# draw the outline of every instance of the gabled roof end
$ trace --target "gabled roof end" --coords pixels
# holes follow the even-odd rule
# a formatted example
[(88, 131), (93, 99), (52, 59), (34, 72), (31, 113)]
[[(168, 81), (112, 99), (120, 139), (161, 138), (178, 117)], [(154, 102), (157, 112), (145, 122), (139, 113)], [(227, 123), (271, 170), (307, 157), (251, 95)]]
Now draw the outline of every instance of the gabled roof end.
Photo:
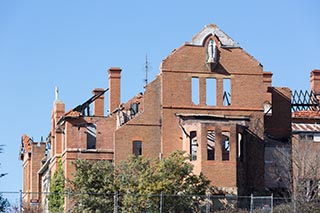
[(190, 45), (198, 46), (202, 46), (203, 45), (205, 40), (209, 35), (213, 35), (217, 36), (220, 41), (220, 43), (221, 47), (228, 48), (238, 48), (240, 47), (238, 43), (236, 42), (230, 37), (221, 30), (214, 24), (209, 24), (204, 27), (204, 29), (194, 36), (189, 44)]

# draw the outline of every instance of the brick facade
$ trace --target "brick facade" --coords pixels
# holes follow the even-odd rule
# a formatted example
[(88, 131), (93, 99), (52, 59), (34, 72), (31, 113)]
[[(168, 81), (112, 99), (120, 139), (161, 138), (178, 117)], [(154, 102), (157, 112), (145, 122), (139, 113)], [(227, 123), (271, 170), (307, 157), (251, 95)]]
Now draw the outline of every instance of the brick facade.
[(35, 193), (41, 191), (41, 178), (38, 174), (38, 172), (42, 166), (42, 161), (45, 156), (46, 148), (46, 142), (34, 142), (31, 138), (23, 134), (21, 142), (21, 150), (19, 158), (23, 163), (23, 191), (26, 193), (23, 193), (23, 200), (24, 204), (28, 205), (32, 203), (36, 205), (40, 202), (41, 196), (39, 193)]
[[(49, 162), (48, 170), (52, 173), (57, 170), (57, 160), (61, 158), (66, 178), (71, 178), (74, 170), (72, 162), (77, 159), (104, 159), (113, 161), (117, 164), (132, 154), (134, 141), (139, 141), (142, 145), (141, 152), (143, 156), (164, 158), (176, 150), (182, 150), (191, 155), (191, 161), (194, 165), (194, 172), (198, 173), (203, 172), (211, 181), (212, 185), (238, 195), (260, 194), (264, 192), (265, 184), (264, 176), (265, 134), (277, 138), (289, 138), (291, 131), (290, 90), (286, 88), (272, 88), (272, 73), (264, 71), (260, 63), (240, 47), (227, 35), (214, 25), (208, 25), (188, 42), (178, 48), (162, 61), (159, 75), (145, 87), (145, 92), (134, 97), (126, 103), (120, 104), (121, 68), (112, 68), (108, 69), (109, 81), (109, 114), (105, 115), (104, 97), (105, 89), (94, 89), (92, 98), (72, 110), (65, 112), (64, 105), (61, 101), (55, 99), (52, 116), (52, 126), (47, 143), (51, 143), (51, 155), (46, 157)], [(41, 165), (31, 171), (30, 167), (31, 163), (24, 157), (24, 191), (39, 190), (38, 188), (32, 188), (29, 179), (37, 175)], [(34, 152), (31, 156), (40, 161), (44, 152)], [(90, 104), (94, 105), (93, 115), (89, 115), (86, 111)], [(265, 107), (270, 105), (272, 112), (266, 116)], [(68, 198), (65, 203), (67, 210), (70, 205)], [(24, 148), (24, 156), (28, 156)]]

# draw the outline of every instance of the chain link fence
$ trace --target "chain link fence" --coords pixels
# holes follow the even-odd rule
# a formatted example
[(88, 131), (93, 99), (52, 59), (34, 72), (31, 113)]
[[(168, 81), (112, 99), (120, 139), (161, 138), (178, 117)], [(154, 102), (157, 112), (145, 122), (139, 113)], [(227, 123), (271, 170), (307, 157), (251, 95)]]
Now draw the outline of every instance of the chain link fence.
[[(175, 213), (191, 212), (208, 213), (216, 212), (221, 213), (233, 212), (248, 213), (287, 212), (320, 212), (320, 200), (308, 203), (294, 202), (292, 199), (269, 196), (253, 196), (217, 195), (183, 195), (153, 194), (147, 195), (112, 193), (107, 194), (87, 193), (69, 193), (62, 194), (66, 200), (65, 212), (109, 212), (113, 213), (136, 212), (151, 213), (155, 212), (164, 213), (170, 212)], [(7, 199), (10, 204), (6, 211), (11, 213), (24, 212), (49, 212), (46, 197), (50, 193), (26, 193), (21, 191), (19, 192), (0, 192), (3, 198)], [(33, 198), (28, 200), (26, 198)]]

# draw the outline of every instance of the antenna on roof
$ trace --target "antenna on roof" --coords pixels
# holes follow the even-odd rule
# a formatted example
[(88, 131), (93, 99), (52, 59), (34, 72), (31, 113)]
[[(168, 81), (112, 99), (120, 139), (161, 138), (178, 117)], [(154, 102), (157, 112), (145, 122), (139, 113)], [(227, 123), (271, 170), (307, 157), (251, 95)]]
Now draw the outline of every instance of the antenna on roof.
[(59, 89), (57, 85), (55, 88), (55, 100), (58, 100), (59, 99), (58, 95), (59, 97)]
[(148, 78), (149, 64), (147, 56), (147, 55), (146, 53), (145, 62), (145, 68), (144, 66), (146, 75), (145, 82), (145, 87), (148, 83)]

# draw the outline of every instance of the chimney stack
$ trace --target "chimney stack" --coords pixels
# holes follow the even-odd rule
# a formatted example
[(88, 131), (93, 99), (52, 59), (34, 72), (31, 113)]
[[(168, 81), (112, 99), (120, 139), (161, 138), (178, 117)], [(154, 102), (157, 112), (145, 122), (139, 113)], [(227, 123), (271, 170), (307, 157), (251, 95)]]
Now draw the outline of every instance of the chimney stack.
[(313, 70), (311, 71), (310, 80), (310, 90), (313, 90), (316, 94), (320, 93), (320, 70)]
[[(104, 94), (100, 95), (94, 102), (94, 115), (97, 116), (104, 116)], [(92, 91), (92, 92), (94, 95), (98, 95), (104, 92), (104, 89), (100, 88), (97, 88)]]
[(271, 94), (272, 93), (268, 92), (268, 88), (272, 86), (272, 74), (273, 76), (272, 72), (263, 72), (263, 84), (265, 89), (264, 90), (265, 93), (264, 97), (264, 101), (267, 101), (271, 103), (272, 101)]
[(57, 126), (56, 125), (59, 120), (65, 113), (65, 104), (61, 101), (59, 100), (57, 96), (56, 95), (56, 100), (54, 101), (54, 105), (52, 115), (52, 124), (51, 135), (53, 138), (51, 139), (53, 139), (51, 143), (52, 145), (52, 156), (59, 155), (62, 153), (62, 142), (63, 134), (61, 130), (57, 128)]
[(109, 77), (109, 112), (112, 113), (120, 104), (120, 89), (121, 71), (122, 71), (121, 68), (116, 67), (112, 67), (108, 69)]

